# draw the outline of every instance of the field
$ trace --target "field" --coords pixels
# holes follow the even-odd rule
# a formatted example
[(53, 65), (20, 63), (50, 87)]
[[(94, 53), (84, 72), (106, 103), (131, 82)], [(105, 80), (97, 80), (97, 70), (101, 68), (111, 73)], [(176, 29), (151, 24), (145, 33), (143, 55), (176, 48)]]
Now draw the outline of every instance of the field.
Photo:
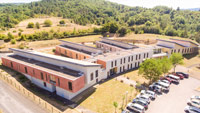
[[(100, 113), (114, 113), (115, 109), (113, 105), (113, 102), (118, 102), (117, 113), (119, 113), (121, 112), (121, 108), (124, 108), (126, 104), (127, 103), (131, 101), (136, 95), (137, 94), (136, 89), (128, 85), (115, 80), (116, 79), (112, 79), (112, 80), (107, 81), (104, 83), (98, 85), (96, 91), (80, 104), (82, 106), (97, 112)], [(127, 91), (127, 95), (126, 93)], [(127, 98), (127, 102), (126, 100)]]
[[(0, 33), (7, 34), (9, 32), (10, 32), (14, 35), (18, 35), (20, 29), (23, 30), (22, 34), (32, 34), (36, 32), (44, 31), (48, 31), (52, 30), (57, 31), (73, 31), (74, 29), (79, 30), (84, 30), (95, 27), (100, 27), (95, 25), (89, 25), (83, 26), (76, 24), (70, 22), (72, 21), (68, 19), (64, 19), (60, 17), (41, 17), (39, 18), (33, 18), (22, 21), (14, 28), (9, 29), (8, 31), (2, 32)], [(39, 23), (41, 28), (40, 29), (32, 28), (27, 28), (27, 26), (29, 22), (33, 22), (34, 23), (38, 22)], [(43, 23), (44, 23), (45, 19), (46, 21), (47, 19), (51, 20), (53, 24), (52, 25), (51, 27), (44, 27)], [(66, 24), (66, 26), (59, 26), (58, 27), (60, 19), (61, 20), (65, 20)]]
[[(60, 44), (60, 41), (57, 39), (53, 39), (55, 40), (49, 40), (39, 41), (35, 41), (25, 42), (27, 41), (21, 42), (17, 42), (17, 43), (13, 45), (9, 43), (6, 43), (1, 46), (3, 48), (0, 50), (8, 50), (8, 48), (20, 48), (18, 47), (22, 44), (30, 49), (32, 48), (33, 49), (39, 49), (52, 48), (52, 50), (54, 46), (55, 48), (55, 46)], [(91, 35), (89, 36), (84, 36), (80, 37), (66, 38), (61, 40), (64, 40), (78, 43), (85, 42), (93, 42), (99, 40), (100, 40), (101, 35)]]

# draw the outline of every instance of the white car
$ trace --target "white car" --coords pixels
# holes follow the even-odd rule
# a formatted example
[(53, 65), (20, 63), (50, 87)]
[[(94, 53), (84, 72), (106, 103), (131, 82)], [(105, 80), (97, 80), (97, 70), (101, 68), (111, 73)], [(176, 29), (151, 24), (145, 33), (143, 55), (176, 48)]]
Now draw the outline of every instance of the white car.
[(195, 99), (200, 100), (200, 96), (192, 96), (191, 99)]
[(158, 80), (161, 82), (165, 83), (169, 85), (172, 84), (167, 80)]
[(200, 109), (200, 101), (196, 99), (192, 99), (188, 100), (188, 103), (187, 104), (191, 106), (193, 106)]
[(146, 94), (142, 95), (138, 95), (137, 98), (140, 99), (144, 100), (148, 102), (149, 105), (150, 103), (150, 96)]
[(128, 103), (127, 105), (127, 109), (130, 110), (130, 111), (136, 113), (134, 112), (139, 113), (144, 113), (145, 109), (144, 106), (140, 105), (136, 103), (132, 104), (134, 103)]
[(192, 106), (186, 106), (184, 110), (185, 112), (190, 113), (200, 113), (200, 109)]
[(169, 87), (170, 85), (160, 81), (153, 83), (160, 86), (161, 86), (163, 91), (169, 92), (167, 91), (169, 91)]
[(154, 100), (156, 97), (156, 93), (152, 91), (148, 90), (142, 90), (141, 93), (142, 95), (146, 94), (149, 95), (152, 100)]

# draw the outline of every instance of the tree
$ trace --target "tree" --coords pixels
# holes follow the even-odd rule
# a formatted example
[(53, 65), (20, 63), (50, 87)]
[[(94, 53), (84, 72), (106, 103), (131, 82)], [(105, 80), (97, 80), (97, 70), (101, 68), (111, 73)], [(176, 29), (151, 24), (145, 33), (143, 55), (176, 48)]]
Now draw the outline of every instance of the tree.
[(160, 61), (160, 62), (162, 66), (161, 67), (162, 71), (164, 74), (168, 73), (172, 66), (172, 64), (169, 58), (165, 57), (166, 58), (162, 58)]
[(150, 80), (150, 84), (151, 83), (159, 79), (162, 74), (162, 70), (161, 66), (162, 66), (159, 60), (155, 59), (148, 59), (146, 60), (140, 65), (139, 72), (137, 73), (142, 74), (143, 74), (143, 78), (144, 77), (149, 80)]
[(111, 23), (110, 24), (110, 28), (109, 32), (112, 33), (116, 33), (119, 28), (120, 27), (116, 24), (118, 23), (113, 22)]
[(65, 22), (66, 21), (62, 20), (58, 22), (61, 24), (65, 24)]
[(50, 20), (45, 20), (44, 25), (46, 27), (50, 27), (52, 25), (52, 21)]
[(40, 25), (39, 22), (35, 22), (37, 23), (35, 24), (37, 29), (40, 29)]
[(113, 102), (113, 106), (115, 107), (115, 113), (116, 113), (116, 108), (118, 107), (118, 103), (117, 102)]
[(145, 23), (146, 26), (151, 26), (152, 24), (152, 22), (148, 21), (146, 22)]
[(121, 36), (125, 36), (128, 32), (127, 28), (123, 27), (121, 27), (118, 31), (118, 32), (120, 35)]
[(33, 22), (29, 22), (27, 26), (27, 28), (34, 28), (34, 23)]
[(173, 53), (170, 57), (170, 59), (174, 67), (174, 71), (175, 73), (175, 69), (177, 65), (183, 64), (183, 58), (181, 54), (179, 53)]

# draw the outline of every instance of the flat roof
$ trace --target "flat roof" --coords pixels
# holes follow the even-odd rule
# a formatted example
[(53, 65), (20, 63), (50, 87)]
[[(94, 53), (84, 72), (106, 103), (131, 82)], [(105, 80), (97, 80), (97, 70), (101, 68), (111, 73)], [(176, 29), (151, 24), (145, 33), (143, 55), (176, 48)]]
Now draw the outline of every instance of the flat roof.
[[(172, 40), (167, 39), (169, 40), (165, 39), (157, 39), (155, 40), (162, 41), (172, 43), (179, 45), (183, 47), (189, 47), (184, 45), (184, 44), (176, 42)], [(159, 44), (159, 46), (160, 46), (160, 45)]]
[(151, 50), (147, 48), (135, 48), (137, 49), (126, 50), (114, 52), (106, 53), (102, 55), (99, 55), (93, 58), (99, 59), (105, 61), (109, 61), (115, 59), (122, 58), (128, 56), (130, 56), (136, 54), (148, 52)]
[(18, 49), (10, 48), (10, 50), (20, 52), (34, 55), (47, 58), (56, 60), (68, 63), (82, 66), (86, 67), (97, 66), (102, 66), (98, 64), (97, 64), (84, 61), (73, 59), (65, 57), (55, 55), (49, 54), (38, 52), (31, 50), (24, 50)]
[(51, 73), (56, 75), (67, 79), (74, 80), (80, 77), (82, 75), (80, 74), (81, 72), (73, 70), (63, 67), (62, 68), (58, 66), (47, 63), (32, 59), (12, 54), (14, 55), (10, 55), (4, 58), (12, 59), (10, 60), (18, 62), (20, 63), (25, 64), (31, 67), (45, 71), (49, 73)]
[[(101, 41), (99, 42), (105, 43), (111, 45), (116, 46), (120, 48), (127, 49), (129, 49), (137, 48), (137, 46), (127, 43), (119, 41), (112, 39), (102, 38), (104, 40)], [(125, 44), (126, 45), (131, 46), (131, 48), (130, 47), (126, 47), (122, 45), (118, 45), (113, 43), (112, 42), (116, 42), (121, 44)], [(110, 42), (106, 42), (102, 41), (105, 40), (112, 41), (109, 43)]]
[(200, 45), (190, 40), (186, 40), (176, 39), (170, 38), (170, 40), (179, 41), (180, 44), (182, 40), (182, 42), (187, 42), (192, 43), (198, 46)]

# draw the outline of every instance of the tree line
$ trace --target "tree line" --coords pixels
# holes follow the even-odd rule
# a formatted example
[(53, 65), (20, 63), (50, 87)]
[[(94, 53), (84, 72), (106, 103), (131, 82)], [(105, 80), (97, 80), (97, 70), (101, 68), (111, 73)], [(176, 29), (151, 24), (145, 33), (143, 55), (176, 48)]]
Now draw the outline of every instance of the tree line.
[(3, 30), (13, 27), (21, 21), (28, 18), (38, 17), (41, 15), (45, 15), (54, 16), (72, 19), (73, 22), (81, 25), (92, 24), (101, 25), (105, 25), (111, 22), (117, 23), (120, 27), (118, 32), (126, 32), (126, 28), (127, 29), (136, 33), (150, 33), (166, 35), (171, 36), (177, 36), (194, 39), (199, 42), (200, 28), (200, 22), (199, 24), (200, 16), (200, 11), (179, 10), (181, 9), (179, 8), (176, 10), (163, 6), (158, 6), (153, 8), (131, 7), (114, 3), (108, 1), (102, 0), (41, 0), (43, 1), (28, 3), (30, 4), (20, 4), (16, 5), (12, 4), (2, 5), (0, 8), (0, 28)]

